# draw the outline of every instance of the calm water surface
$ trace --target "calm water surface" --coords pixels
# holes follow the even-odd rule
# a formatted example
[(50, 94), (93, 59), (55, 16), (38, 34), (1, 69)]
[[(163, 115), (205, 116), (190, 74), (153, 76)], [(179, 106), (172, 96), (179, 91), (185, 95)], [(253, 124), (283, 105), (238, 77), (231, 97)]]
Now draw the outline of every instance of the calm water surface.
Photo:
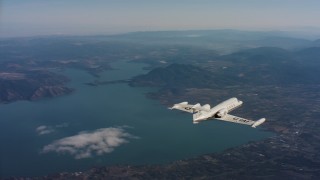
[[(158, 101), (147, 99), (144, 94), (153, 89), (147, 88), (132, 88), (125, 84), (116, 84), (94, 87), (83, 84), (96, 79), (84, 71), (69, 69), (64, 72), (72, 80), (69, 85), (77, 90), (70, 95), (33, 102), (22, 101), (9, 104), (0, 104), (0, 112), (1, 116), (0, 123), (1, 163), (1, 177), (16, 176), (35, 176), (65, 171), (79, 171), (95, 166), (119, 164), (138, 164), (163, 163), (184, 158), (189, 158), (202, 154), (216, 152), (245, 143), (249, 141), (259, 140), (270, 136), (270, 133), (244, 126), (216, 121), (205, 122), (197, 125), (192, 125), (192, 115), (174, 111), (170, 111), (165, 107), (160, 105)], [(128, 133), (139, 138), (126, 139), (129, 141), (117, 147), (112, 152), (89, 158), (76, 159), (70, 154), (53, 152), (47, 153), (41, 153), (43, 147), (61, 138), (75, 135), (83, 131), (94, 131), (100, 128), (108, 128), (111, 127), (122, 127)], [(126, 79), (136, 75), (144, 73), (142, 64), (119, 62), (113, 64), (116, 70), (108, 71), (102, 74), (101, 80), (113, 80)], [(36, 130), (40, 126), (50, 127), (51, 133), (39, 135)]]

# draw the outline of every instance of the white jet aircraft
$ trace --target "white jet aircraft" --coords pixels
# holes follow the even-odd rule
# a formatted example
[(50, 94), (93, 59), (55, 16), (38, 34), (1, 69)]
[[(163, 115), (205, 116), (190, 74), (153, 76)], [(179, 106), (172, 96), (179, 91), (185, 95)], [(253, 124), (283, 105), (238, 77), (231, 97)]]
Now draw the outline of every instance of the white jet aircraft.
[(189, 102), (183, 102), (178, 104), (174, 104), (173, 107), (169, 108), (170, 109), (176, 109), (191, 113), (193, 113), (193, 123), (196, 124), (202, 121), (203, 121), (214, 118), (214, 119), (237, 123), (248, 125), (249, 125), (254, 128), (255, 128), (265, 122), (266, 118), (262, 118), (256, 121), (254, 121), (238, 117), (228, 114), (230, 112), (236, 108), (237, 108), (243, 104), (243, 102), (238, 100), (237, 98), (231, 98), (217, 105), (212, 108), (211, 109), (209, 104), (208, 104), (201, 106), (199, 103), (194, 105), (190, 104), (187, 103)]

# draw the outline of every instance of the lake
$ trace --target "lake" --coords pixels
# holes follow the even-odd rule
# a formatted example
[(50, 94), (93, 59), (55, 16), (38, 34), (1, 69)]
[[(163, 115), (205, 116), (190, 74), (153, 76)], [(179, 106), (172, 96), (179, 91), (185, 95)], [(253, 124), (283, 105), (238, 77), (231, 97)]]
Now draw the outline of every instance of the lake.
[[(152, 88), (134, 88), (124, 84), (115, 84), (96, 86), (90, 86), (83, 84), (97, 79), (84, 71), (73, 69), (66, 69), (62, 73), (68, 76), (71, 80), (68, 86), (75, 88), (75, 92), (69, 95), (31, 102), (23, 101), (0, 105), (1, 177), (16, 176), (36, 176), (68, 171), (81, 171), (96, 166), (123, 164), (151, 164), (164, 163), (208, 153), (217, 152), (246, 143), (263, 139), (273, 134), (246, 126), (217, 121), (210, 121), (194, 125), (191, 114), (169, 110), (157, 101), (146, 98), (145, 93), (156, 90)], [(111, 64), (116, 69), (102, 73), (100, 80), (118, 80), (125, 79), (147, 72), (142, 69), (145, 65), (136, 63), (127, 63), (122, 61)]]

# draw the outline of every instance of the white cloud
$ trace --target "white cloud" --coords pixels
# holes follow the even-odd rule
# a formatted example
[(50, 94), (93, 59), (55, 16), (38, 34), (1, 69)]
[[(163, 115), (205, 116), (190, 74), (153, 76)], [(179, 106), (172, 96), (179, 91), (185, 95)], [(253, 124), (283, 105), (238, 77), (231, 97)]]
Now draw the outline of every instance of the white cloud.
[(50, 144), (43, 147), (42, 152), (44, 153), (53, 152), (72, 155), (76, 159), (88, 158), (96, 155), (100, 155), (112, 152), (115, 148), (125, 143), (129, 143), (128, 138), (138, 138), (128, 133), (122, 128), (117, 127), (117, 128), (112, 127), (110, 128), (106, 128), (98, 129), (92, 132), (81, 132), (77, 135), (72, 136), (63, 138), (55, 141)]
[(38, 127), (37, 126), (36, 131), (38, 134), (39, 135), (49, 134), (54, 132), (55, 131), (52, 127), (43, 125)]
[(64, 128), (69, 126), (69, 124), (67, 123), (61, 123), (63, 124), (59, 124), (54, 126), (50, 126), (42, 125), (36, 128), (36, 133), (37, 131), (38, 135), (42, 135), (49, 134), (55, 132), (57, 128)]

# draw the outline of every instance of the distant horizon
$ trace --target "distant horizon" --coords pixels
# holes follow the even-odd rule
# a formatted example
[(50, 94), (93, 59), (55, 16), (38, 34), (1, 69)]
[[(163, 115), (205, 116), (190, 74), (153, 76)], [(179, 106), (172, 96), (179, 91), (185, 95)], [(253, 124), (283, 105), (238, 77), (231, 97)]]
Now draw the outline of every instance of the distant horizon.
[(231, 0), (226, 1), (214, 0), (185, 0), (182, 2), (178, 0), (148, 1), (150, 0), (110, 0), (106, 1), (96, 0), (87, 1), (83, 0), (71, 0), (67, 1), (59, 0), (52, 1), (48, 0), (31, 0), (27, 1), (19, 0), (4, 0), (0, 2), (0, 37), (18, 37), (52, 35), (72, 35), (119, 34), (131, 32), (142, 31), (192, 30), (213, 29), (232, 29), (262, 31), (271, 31), (275, 30), (286, 31), (291, 30), (298, 31), (302, 31), (313, 34), (320, 34), (320, 13), (318, 9), (320, 6), (320, 1), (316, 0), (300, 1), (302, 0), (273, 0), (265, 1), (247, 0), (243, 1)]
[(319, 28), (315, 27), (310, 27), (306, 28), (302, 27), (301, 28), (289, 29), (261, 29), (257, 28), (251, 29), (229, 28), (223, 28), (201, 29), (175, 29), (143, 30), (130, 31), (116, 32), (107, 32), (79, 33), (68, 33), (62, 34), (64, 33), (56, 34), (39, 34), (35, 35), (33, 34), (29, 34), (10, 36), (6, 36), (2, 34), (0, 34), (0, 39), (22, 38), (48, 37), (55, 36), (59, 37), (68, 36), (102, 36), (124, 35), (125, 34), (135, 33), (164, 32), (173, 32), (200, 31), (229, 31), (227, 30), (234, 31), (255, 32), (278, 32), (289, 33), (292, 35), (289, 37), (305, 39), (314, 40), (320, 39), (320, 26)]

